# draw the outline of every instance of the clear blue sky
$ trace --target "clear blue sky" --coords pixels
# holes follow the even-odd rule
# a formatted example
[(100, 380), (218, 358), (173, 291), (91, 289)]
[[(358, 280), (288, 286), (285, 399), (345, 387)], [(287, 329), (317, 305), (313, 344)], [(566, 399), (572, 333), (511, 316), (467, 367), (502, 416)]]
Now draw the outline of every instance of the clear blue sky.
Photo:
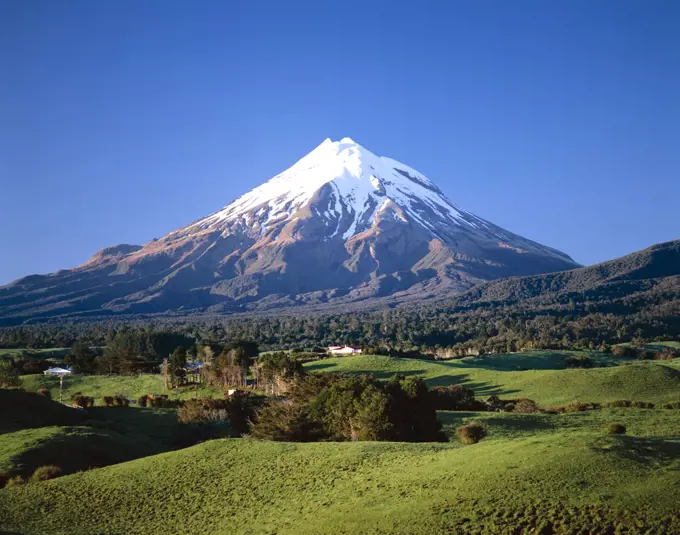
[(325, 138), (352, 137), (371, 151), (398, 159), (424, 173), (459, 205), (514, 232), (565, 251), (581, 263), (594, 264), (680, 235), (680, 1), (568, 0), (270, 2), (32, 0), (0, 2), (0, 281), (77, 266), (103, 247), (119, 243), (143, 243), (212, 212), (295, 162)]

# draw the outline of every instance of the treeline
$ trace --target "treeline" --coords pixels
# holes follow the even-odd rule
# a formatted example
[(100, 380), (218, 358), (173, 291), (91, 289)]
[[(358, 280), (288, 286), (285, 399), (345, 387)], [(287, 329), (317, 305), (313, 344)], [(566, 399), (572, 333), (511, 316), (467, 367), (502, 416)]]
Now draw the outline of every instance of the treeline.
[(596, 348), (603, 344), (665, 340), (680, 340), (680, 283), (671, 278), (651, 291), (619, 297), (603, 290), (593, 295), (585, 294), (570, 298), (561, 296), (535, 303), (531, 299), (514, 303), (474, 303), (463, 306), (454, 302), (442, 305), (368, 312), (333, 313), (312, 315), (303, 313), (256, 316), (157, 318), (124, 323), (115, 320), (54, 325), (49, 324), (0, 329), (0, 347), (13, 348), (71, 347), (77, 340), (91, 346), (107, 346), (119, 336), (133, 336), (134, 353), (149, 356), (148, 360), (160, 360), (172, 343), (160, 334), (173, 335), (192, 344), (222, 344), (239, 340), (253, 340), (263, 351), (344, 344), (384, 351), (392, 351), (402, 355), (413, 352), (449, 357), (479, 352), (495, 353), (531, 349), (571, 349)]

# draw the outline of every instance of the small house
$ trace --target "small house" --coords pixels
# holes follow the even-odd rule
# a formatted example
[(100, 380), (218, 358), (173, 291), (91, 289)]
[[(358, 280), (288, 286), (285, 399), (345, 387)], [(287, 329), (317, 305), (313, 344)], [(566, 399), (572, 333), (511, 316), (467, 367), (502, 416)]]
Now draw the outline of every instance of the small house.
[(335, 355), (342, 355), (361, 354), (362, 350), (358, 348), (354, 348), (349, 346), (331, 346), (328, 348), (328, 352)]
[(66, 376), (71, 375), (72, 372), (70, 368), (53, 367), (48, 369), (44, 370), (44, 375), (47, 375), (63, 377)]

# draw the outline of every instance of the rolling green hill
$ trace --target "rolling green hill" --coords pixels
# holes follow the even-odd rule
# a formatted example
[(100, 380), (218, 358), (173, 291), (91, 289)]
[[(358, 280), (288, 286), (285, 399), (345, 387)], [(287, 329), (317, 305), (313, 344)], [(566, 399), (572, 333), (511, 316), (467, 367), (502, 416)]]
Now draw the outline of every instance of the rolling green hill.
[[(74, 392), (78, 392), (95, 398), (98, 404), (103, 396), (111, 396), (120, 394), (130, 399), (136, 400), (140, 396), (146, 394), (166, 394), (171, 398), (178, 398), (182, 399), (196, 397), (197, 391), (194, 387), (187, 387), (176, 390), (165, 390), (164, 381), (161, 375), (108, 376), (102, 375), (72, 375), (64, 379), (63, 386), (63, 399), (66, 403)], [(28, 391), (34, 391), (44, 386), (51, 392), (53, 399), (59, 399), (59, 381), (58, 377), (39, 375), (27, 375), (22, 377), (24, 388)], [(198, 395), (203, 396), (222, 395), (221, 389), (198, 386)]]
[(14, 476), (29, 477), (37, 467), (48, 465), (56, 465), (66, 474), (155, 454), (174, 449), (191, 440), (190, 429), (178, 423), (175, 409), (157, 409), (93, 408), (83, 411), (70, 408), (37, 394), (18, 390), (0, 390), (0, 487), (9, 478)]
[[(56, 463), (70, 472), (87, 468), (82, 461), (97, 455), (106, 457), (101, 464), (136, 459), (61, 477), (0, 490), (0, 531), (30, 534), (141, 534), (152, 533), (201, 534), (472, 533), (485, 534), (529, 532), (546, 533), (680, 533), (680, 519), (675, 512), (680, 494), (680, 410), (620, 408), (564, 414), (439, 412), (444, 430), (453, 440), (449, 443), (346, 442), (286, 443), (238, 439), (216, 440), (171, 452), (179, 428), (172, 410), (96, 408), (89, 410), (86, 425), (17, 430), (0, 436), (0, 471), (27, 474), (39, 464)], [(680, 400), (680, 361), (619, 364), (621, 360), (595, 354), (603, 368), (564, 369), (564, 359), (572, 353), (534, 352), (439, 361), (404, 359), (367, 355), (308, 362), (308, 372), (372, 373), (385, 380), (395, 374), (422, 375), (430, 385), (463, 384), (473, 387), (479, 396), (530, 397), (545, 407), (578, 399), (585, 401), (636, 399), (656, 402)], [(123, 378), (82, 376), (76, 387), (98, 393), (110, 388), (154, 388), (159, 377)], [(477, 445), (461, 446), (455, 438), (456, 427), (470, 420), (483, 421), (489, 436)], [(603, 430), (611, 421), (626, 425), (625, 436), (609, 436)]]
[(0, 434), (28, 428), (35, 428), (49, 426), (56, 426), (77, 425), (85, 419), (84, 415), (80, 412), (55, 402), (43, 396), (19, 390), (0, 389), (0, 406), (2, 410), (0, 418)]
[(522, 529), (541, 528), (543, 533), (607, 533), (615, 531), (667, 533), (680, 531), (680, 520), (675, 513), (680, 493), (680, 445), (670, 438), (605, 437), (600, 429), (546, 430), (510, 440), (491, 427), (490, 439), (466, 448), (448, 444), (358, 443), (322, 443), (302, 444), (259, 442), (246, 439), (215, 440), (194, 447), (48, 481), (0, 491), (0, 525), (7, 531), (18, 530), (22, 533), (186, 533), (199, 534), (230, 533), (314, 533), (512, 533)]
[[(498, 355), (483, 357), (472, 357), (450, 361), (429, 361), (413, 359), (396, 359), (388, 357), (368, 355), (336, 358), (309, 363), (305, 366), (308, 371), (329, 372), (371, 373), (381, 378), (388, 378), (396, 374), (424, 376), (430, 386), (442, 386), (452, 384), (461, 384), (474, 389), (478, 398), (493, 395), (509, 398), (528, 397), (543, 406), (563, 404), (573, 400), (601, 403), (623, 399), (657, 402), (680, 401), (680, 370), (672, 362), (668, 365), (651, 362), (587, 369), (563, 369), (564, 353), (546, 352), (533, 352), (511, 355)], [(513, 371), (523, 367), (524, 371)]]

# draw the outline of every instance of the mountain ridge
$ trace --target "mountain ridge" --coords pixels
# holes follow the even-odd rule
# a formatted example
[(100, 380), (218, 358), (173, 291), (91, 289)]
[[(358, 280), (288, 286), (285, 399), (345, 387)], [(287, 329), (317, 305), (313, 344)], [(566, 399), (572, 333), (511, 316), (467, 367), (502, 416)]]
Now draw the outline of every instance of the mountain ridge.
[(485, 283), (471, 289), (453, 299), (452, 305), (491, 304), (497, 303), (507, 305), (521, 301), (525, 304), (535, 305), (549, 300), (596, 297), (595, 292), (607, 290), (609, 294), (619, 293), (623, 295), (642, 288), (649, 290), (651, 286), (680, 277), (680, 239), (659, 243), (624, 256), (593, 265), (566, 271), (523, 277), (512, 277)]

